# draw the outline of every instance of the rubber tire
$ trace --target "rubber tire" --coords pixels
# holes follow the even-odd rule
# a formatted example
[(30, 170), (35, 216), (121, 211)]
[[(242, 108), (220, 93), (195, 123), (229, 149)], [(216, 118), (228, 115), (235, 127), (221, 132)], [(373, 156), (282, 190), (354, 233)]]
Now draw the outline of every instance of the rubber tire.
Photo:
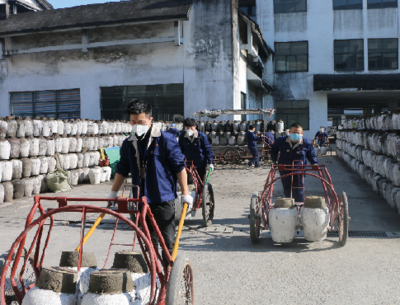
[(253, 194), (251, 198), (250, 209), (250, 238), (252, 243), (254, 244), (258, 243), (258, 242), (260, 238), (260, 228), (258, 228), (258, 233), (257, 235), (256, 220), (256, 215), (255, 206), (256, 208), (257, 195), (255, 194)]
[[(347, 196), (345, 192), (343, 192), (341, 198), (342, 196), (343, 204), (343, 229), (343, 236), (341, 240), (340, 237), (341, 233), (339, 230), (339, 242), (341, 246), (345, 246), (347, 242), (348, 237), (349, 223), (349, 214), (348, 201)], [(339, 222), (338, 223), (338, 227), (340, 227)]]
[[(204, 226), (206, 227), (211, 225), (214, 217), (215, 206), (215, 202), (213, 189), (211, 184), (210, 183), (206, 183), (203, 188), (202, 203), (202, 213)], [(206, 214), (207, 203), (205, 199), (206, 197), (207, 192), (209, 192), (210, 200), (212, 203), (212, 207), (210, 211), (210, 217), (208, 218)]]
[(183, 275), (185, 268), (189, 268), (192, 280), (190, 284), (192, 293), (192, 302), (191, 304), (195, 305), (194, 296), (195, 296), (194, 291), (193, 276), (193, 272), (190, 261), (186, 260), (184, 252), (180, 252), (177, 256), (172, 268), (166, 291), (166, 300), (165, 305), (175, 305), (179, 304), (179, 295), (180, 285)]

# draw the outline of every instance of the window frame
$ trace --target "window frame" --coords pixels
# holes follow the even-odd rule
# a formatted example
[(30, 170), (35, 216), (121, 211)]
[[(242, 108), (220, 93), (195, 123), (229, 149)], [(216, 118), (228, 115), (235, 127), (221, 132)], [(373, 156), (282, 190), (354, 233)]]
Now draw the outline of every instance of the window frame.
[[(104, 119), (104, 113), (107, 112), (112, 115), (114, 119), (120, 114), (125, 112), (125, 108), (107, 108), (103, 106), (103, 101), (111, 98), (105, 94), (103, 96), (103, 89), (105, 90), (113, 88), (118, 88), (122, 89), (121, 95), (117, 95), (117, 99), (122, 99), (123, 106), (125, 107), (129, 101), (135, 97), (135, 94), (132, 95), (132, 93), (129, 88), (133, 89), (133, 87), (150, 87), (151, 91), (145, 90), (149, 95), (145, 97), (138, 95), (137, 98), (147, 100), (145, 99), (150, 99), (149, 103), (152, 105), (152, 115), (155, 120), (159, 120), (158, 115), (164, 115), (166, 110), (170, 110), (170, 115), (172, 115), (171, 111), (178, 110), (174, 115), (180, 115), (181, 111), (184, 117), (185, 103), (185, 96), (184, 83), (169, 83), (167, 84), (143, 85), (108, 86), (100, 86), (100, 104), (101, 118)], [(158, 95), (157, 89), (160, 89), (160, 86), (177, 85), (182, 86), (182, 95), (178, 94), (170, 95), (167, 97), (173, 98), (182, 99), (182, 107), (176, 106), (170, 106), (162, 105), (162, 100), (165, 96)], [(127, 119), (130, 117), (126, 114)]]
[(334, 5), (335, 0), (332, 1), (333, 9), (334, 11), (339, 10), (337, 11), (346, 10), (362, 10), (363, 8), (363, 2), (364, 1), (360, 0), (361, 6), (361, 8), (348, 8), (349, 4), (348, 3), (349, 0), (346, 0), (347, 5), (346, 3), (347, 8), (340, 9), (336, 8), (335, 7), (335, 3)]
[[(375, 71), (394, 70), (398, 70), (399, 68), (399, 46), (398, 48), (399, 39), (397, 38), (371, 38), (373, 39), (368, 39), (367, 43), (368, 45), (368, 70), (371, 71)], [(397, 46), (396, 52), (395, 52), (391, 50), (387, 51), (383, 51), (383, 49), (379, 50), (381, 51), (370, 52), (369, 43), (373, 40), (384, 40), (387, 39), (393, 39), (397, 40), (396, 46)], [(396, 68), (384, 68), (383, 65), (384, 56), (383, 55), (385, 53), (396, 53), (397, 64)], [(380, 53), (382, 54), (382, 68), (376, 69), (371, 69), (370, 66), (370, 54), (377, 54), (375, 53)]]
[[(275, 2), (278, 0), (273, 0), (274, 14), (286, 14), (299, 13), (307, 12), (308, 8), (308, 1), (306, 0), (304, 0), (305, 4), (305, 10), (292, 12), (279, 12), (277, 13), (275, 10), (275, 6), (276, 8)], [(285, 8), (286, 10), (286, 2), (291, 1), (289, 0), (283, 0), (284, 2)]]
[[(337, 39), (339, 40), (334, 40), (333, 49), (334, 47), (334, 71), (337, 72), (348, 72), (359, 71), (363, 71), (365, 70), (365, 66), (364, 59), (365, 61), (364, 52), (364, 39)], [(348, 56), (348, 60), (347, 64), (349, 67), (349, 55), (352, 54), (361, 54), (362, 56), (362, 61), (363, 67), (360, 69), (355, 69), (337, 70), (336, 67), (335, 56), (338, 55), (344, 55), (342, 54), (347, 54)], [(336, 53), (335, 48), (335, 43), (341, 41), (346, 41), (350, 43), (350, 41), (362, 41), (362, 51), (359, 53), (350, 52), (350, 50), (346, 53)]]
[(370, 7), (370, 5), (369, 0), (367, 0), (367, 9), (377, 9), (392, 8), (397, 8), (398, 6), (398, 0), (393, 0), (396, 2), (396, 6), (392, 6), (386, 7), (383, 6), (383, 0), (380, 0), (381, 6), (379, 7)]
[[(276, 104), (276, 112), (275, 116), (276, 120), (281, 119), (283, 120), (284, 122), (286, 127), (287, 127), (291, 126), (288, 123), (287, 116), (285, 121), (282, 118), (283, 114), (284, 115), (294, 114), (297, 115), (297, 123), (298, 121), (298, 115), (303, 115), (307, 114), (308, 118), (308, 126), (303, 126), (303, 130), (307, 130), (306, 131), (310, 130), (310, 101), (308, 100), (279, 100), (281, 101), (276, 101), (275, 106)], [(279, 113), (280, 108), (281, 109), (307, 109), (307, 113)], [(293, 102), (307, 102), (308, 107), (306, 108), (293, 108)], [(279, 107), (279, 104), (283, 102), (290, 102), (291, 104), (291, 108), (287, 108)], [(278, 116), (280, 115), (281, 117)]]
[[(23, 117), (27, 116), (34, 117), (38, 116), (43, 117), (58, 119), (60, 119), (60, 115), (66, 115), (67, 113), (68, 119), (76, 119), (81, 117), (81, 88), (73, 88), (71, 89), (52, 90), (30, 91), (21, 91), (9, 92), (9, 97), (10, 111), (12, 116), (19, 117)], [(66, 111), (60, 110), (60, 103), (62, 102), (59, 97), (61, 92), (71, 91), (75, 90), (79, 90), (79, 111)], [(55, 107), (55, 112), (50, 112), (36, 111), (35, 106), (35, 102), (36, 102), (35, 98), (37, 94), (46, 92), (54, 92), (55, 96), (55, 101), (54, 99)], [(31, 106), (32, 112), (21, 113), (17, 114), (14, 112), (14, 108), (12, 96), (14, 94), (31, 94)], [(78, 117), (74, 117), (73, 114), (78, 114)], [(61, 119), (65, 119), (63, 116)]]
[[(309, 72), (309, 45), (308, 41), (290, 41), (288, 42), (276, 42), (274, 43), (275, 49), (275, 73), (300, 73)], [(298, 70), (282, 71), (278, 71), (277, 68), (277, 57), (280, 56), (286, 56), (285, 62), (286, 64), (287, 62), (287, 56), (296, 56), (296, 65), (297, 63), (297, 56), (303, 56), (306, 54), (301, 54), (291, 55), (293, 54), (287, 55), (281, 55), (277, 54), (276, 49), (277, 51), (277, 44), (290, 43), (288, 44), (295, 43), (301, 43), (304, 42), (307, 44), (307, 55), (306, 53), (307, 61), (307, 69), (305, 70)], [(287, 66), (285, 63), (285, 68)]]

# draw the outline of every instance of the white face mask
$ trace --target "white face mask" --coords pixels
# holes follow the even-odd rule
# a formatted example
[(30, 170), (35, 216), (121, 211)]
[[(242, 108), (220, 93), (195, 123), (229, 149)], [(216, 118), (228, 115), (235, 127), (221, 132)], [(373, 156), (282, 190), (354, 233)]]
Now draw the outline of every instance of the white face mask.
[(149, 126), (147, 125), (137, 124), (132, 127), (132, 132), (136, 134), (136, 135), (140, 137), (141, 136), (147, 133), (149, 129)]
[(320, 129), (321, 132), (324, 132), (324, 129)]
[(191, 136), (194, 134), (193, 130), (189, 129), (186, 130), (188, 136), (190, 137)]

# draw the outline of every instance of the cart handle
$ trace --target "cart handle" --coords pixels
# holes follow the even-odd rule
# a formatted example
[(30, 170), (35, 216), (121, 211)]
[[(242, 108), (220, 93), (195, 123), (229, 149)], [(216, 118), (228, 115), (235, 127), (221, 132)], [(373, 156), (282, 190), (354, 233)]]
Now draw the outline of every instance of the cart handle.
[[(178, 230), (174, 245), (172, 253), (172, 261), (174, 262), (176, 259), (178, 251), (179, 246), (179, 242), (181, 235), (181, 234), (183, 227), (184, 222), (187, 212), (188, 207), (188, 203), (184, 203), (180, 219), (179, 224)], [(168, 267), (171, 268), (171, 266)]]
[(208, 183), (210, 176), (211, 176), (212, 168), (210, 168), (208, 172), (207, 177), (205, 183)]

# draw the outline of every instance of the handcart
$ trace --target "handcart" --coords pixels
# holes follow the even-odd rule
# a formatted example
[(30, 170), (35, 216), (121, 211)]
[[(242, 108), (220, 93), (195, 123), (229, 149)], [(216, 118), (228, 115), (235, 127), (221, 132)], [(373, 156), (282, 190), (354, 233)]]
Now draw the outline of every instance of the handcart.
[[(295, 187), (305, 189), (304, 184), (304, 176), (310, 176), (319, 179), (321, 182), (325, 197), (327, 209), (327, 225), (326, 229), (330, 232), (338, 232), (339, 242), (343, 247), (346, 243), (348, 238), (349, 216), (348, 201), (345, 191), (339, 197), (335, 191), (331, 178), (325, 165), (296, 165), (294, 161), (291, 165), (273, 165), (271, 170), (267, 178), (263, 191), (253, 194), (251, 198), (249, 220), (250, 218), (250, 237), (253, 244), (259, 241), (261, 230), (271, 230), (271, 211), (275, 209), (274, 196), (274, 185), (277, 181), (290, 176), (292, 181), (291, 194), (292, 199), (293, 188), (293, 176), (300, 176), (303, 182), (301, 187)], [(301, 223), (300, 212), (304, 206), (304, 202), (295, 202), (295, 212), (296, 221), (299, 221), (295, 228), (295, 231), (302, 231), (305, 223)], [(280, 177), (276, 175), (278, 171), (284, 171), (289, 173)]]
[[(215, 205), (215, 200), (214, 193), (212, 185), (209, 180), (212, 170), (210, 168), (204, 182), (203, 181), (204, 177), (200, 177), (192, 161), (186, 161), (186, 169), (187, 173), (190, 177), (193, 182), (189, 186), (189, 191), (192, 191), (193, 197), (193, 205), (192, 210), (188, 213), (194, 213), (201, 208), (202, 212), (203, 222), (206, 227), (211, 225), (214, 217)], [(176, 219), (178, 219), (181, 214), (181, 206), (179, 202), (175, 202)]]
[[(225, 151), (222, 155), (217, 155), (214, 157), (217, 162), (219, 157), (221, 160), (223, 157), (223, 161), (228, 164), (236, 165), (240, 163), (241, 161), (250, 159), (253, 157), (251, 153), (248, 149), (247, 146), (239, 147), (241, 146), (236, 146), (232, 147), (232, 146), (226, 150)], [(263, 145), (257, 147), (258, 153), (259, 151), (259, 156), (260, 160), (262, 160), (266, 161), (270, 160), (270, 153), (271, 147), (263, 138)]]
[[(85, 237), (85, 224), (88, 213), (98, 213), (104, 215), (112, 216), (115, 220), (114, 232), (109, 247), (108, 254), (103, 267), (105, 270), (110, 253), (111, 247), (115, 245), (127, 246), (134, 250), (137, 240), (151, 276), (151, 292), (149, 304), (194, 304), (193, 270), (190, 263), (182, 253), (178, 254), (179, 241), (188, 205), (184, 204), (172, 256), (168, 251), (163, 238), (145, 197), (135, 199), (123, 197), (110, 200), (116, 202), (116, 206), (104, 208), (86, 204), (90, 202), (107, 202), (111, 199), (52, 197), (35, 196), (34, 204), (27, 218), (25, 228), (13, 244), (5, 261), (0, 280), (0, 305), (6, 305), (5, 290), (6, 279), (10, 280), (17, 304), (21, 304), (28, 291), (35, 286), (43, 268), (43, 264), (51, 237), (60, 238), (51, 234), (54, 226), (54, 216), (63, 213), (81, 213), (80, 241), (77, 249), (79, 253), (78, 276), (81, 269), (83, 248), (88, 236)], [(124, 244), (114, 243), (114, 238), (120, 221), (128, 226), (134, 234), (128, 243)], [(150, 223), (156, 234), (160, 245), (167, 258), (169, 265), (165, 265), (157, 249), (151, 238), (149, 229), (146, 220)], [(29, 257), (32, 259), (31, 264), (34, 270), (35, 279), (30, 284), (24, 280), (24, 273), (27, 268)], [(58, 204), (53, 208), (45, 210), (42, 204), (43, 201), (54, 201)], [(26, 254), (23, 254), (24, 247), (28, 244), (27, 236), (29, 232), (35, 232)], [(136, 222), (132, 222), (126, 214), (136, 214)], [(78, 297), (75, 297), (75, 304), (78, 304)], [(133, 203), (135, 208), (130, 208)]]

